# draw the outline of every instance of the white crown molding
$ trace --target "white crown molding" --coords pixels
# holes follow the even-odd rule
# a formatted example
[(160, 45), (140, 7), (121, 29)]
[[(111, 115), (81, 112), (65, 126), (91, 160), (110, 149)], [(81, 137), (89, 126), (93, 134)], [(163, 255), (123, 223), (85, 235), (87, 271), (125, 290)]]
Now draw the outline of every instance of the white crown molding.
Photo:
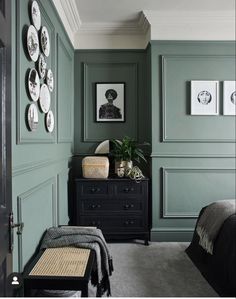
[(150, 24), (151, 30), (151, 34), (150, 39), (153, 40), (235, 40), (235, 13), (231, 11), (223, 11), (219, 13), (219, 11), (212, 12), (198, 11), (182, 11), (178, 12), (174, 11), (170, 12), (152, 11), (143, 11), (146, 17)]
[(148, 30), (149, 26), (149, 21), (148, 23), (147, 19), (143, 13), (141, 12), (137, 21), (129, 22), (110, 22), (104, 23), (106, 22), (101, 22), (97, 23), (93, 22), (86, 23), (86, 22), (81, 23), (80, 28), (79, 26), (78, 33), (81, 34), (91, 34), (112, 35), (128, 35), (132, 34), (141, 35), (145, 34)]
[(144, 11), (140, 13), (137, 21), (129, 22), (114, 22), (104, 23), (91, 22), (87, 23), (81, 21), (78, 9), (75, 0), (52, 0), (55, 6), (72, 43), (75, 49), (126, 49), (145, 48), (150, 40), (235, 40), (235, 12), (229, 11), (213, 11), (209, 12), (203, 11)]
[(235, 12), (229, 11), (223, 11), (219, 13), (219, 11), (211, 12), (201, 11), (195, 12), (197, 11), (149, 11), (145, 10), (147, 11), (143, 11), (144, 16), (146, 17), (151, 26), (156, 24), (163, 23), (181, 24), (192, 23), (213, 23), (217, 22), (224, 23), (235, 22)]
[(68, 35), (73, 46), (74, 44), (74, 36), (75, 32), (73, 28), (72, 26), (71, 28), (70, 22), (68, 20), (68, 15), (66, 11), (65, 12), (65, 8), (62, 3), (64, 1), (62, 0), (52, 0), (53, 3), (61, 20)]

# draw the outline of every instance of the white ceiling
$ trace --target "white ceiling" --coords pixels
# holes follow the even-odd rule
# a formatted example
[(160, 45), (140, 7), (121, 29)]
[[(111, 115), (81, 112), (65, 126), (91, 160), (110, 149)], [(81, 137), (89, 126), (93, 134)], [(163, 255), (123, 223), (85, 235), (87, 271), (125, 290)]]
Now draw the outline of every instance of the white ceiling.
[(113, 22), (129, 22), (136, 21), (141, 11), (149, 10), (153, 11), (172, 11), (176, 12), (185, 11), (204, 11), (206, 12), (217, 11), (220, 13), (223, 11), (235, 11), (235, 0), (75, 0), (76, 5), (78, 9), (81, 21), (85, 23), (96, 22), (94, 23), (102, 22), (100, 23)]
[(235, 0), (52, 0), (64, 25), (74, 47), (80, 49), (116, 49), (145, 48), (150, 40), (235, 40)]

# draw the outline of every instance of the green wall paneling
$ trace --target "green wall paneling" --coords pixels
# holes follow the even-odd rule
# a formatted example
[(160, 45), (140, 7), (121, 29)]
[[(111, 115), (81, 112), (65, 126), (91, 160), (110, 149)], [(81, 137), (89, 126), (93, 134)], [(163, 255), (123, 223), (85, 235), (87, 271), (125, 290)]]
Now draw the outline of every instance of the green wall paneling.
[(67, 142), (72, 143), (73, 134), (73, 102), (74, 90), (73, 86), (74, 76), (74, 68), (73, 53), (71, 50), (67, 41), (62, 39), (59, 34), (57, 36), (57, 47), (58, 59), (57, 63), (58, 67), (57, 74), (58, 104), (58, 123), (60, 123), (60, 127), (58, 131), (58, 142), (62, 143)]
[(152, 240), (165, 241), (189, 241), (193, 231), (197, 217), (202, 207), (214, 201), (225, 199), (235, 198), (235, 158), (187, 158), (183, 157), (169, 158), (152, 158), (152, 208), (153, 212), (152, 219)]
[[(150, 119), (150, 102), (147, 97), (146, 78), (147, 73), (146, 64), (146, 51), (129, 50), (127, 51), (117, 50), (111, 51), (101, 50), (76, 50), (75, 55), (75, 110), (74, 133), (74, 154), (93, 152), (97, 144), (104, 140), (114, 138), (120, 139), (125, 135), (129, 135), (141, 143), (144, 141), (150, 141), (150, 122), (148, 123)], [(126, 86), (126, 94), (125, 98), (126, 112), (126, 119), (125, 123), (95, 123), (95, 82), (125, 82)]]
[[(26, 120), (27, 114), (27, 108), (32, 102), (29, 97), (27, 87), (28, 73), (31, 68), (38, 68), (37, 62), (35, 63), (31, 61), (27, 52), (27, 31), (28, 27), (31, 23), (29, 15), (29, 1), (16, 1), (16, 8), (17, 12), (16, 17), (17, 21), (16, 26), (17, 69), (17, 124), (17, 143), (50, 143), (55, 141), (55, 129), (53, 133), (47, 133), (45, 126), (45, 114), (41, 112), (38, 102), (37, 105), (39, 117), (38, 129), (33, 133), (28, 129)], [(42, 26), (46, 26), (47, 27), (50, 39), (50, 53), (49, 57), (46, 57), (47, 68), (51, 68), (54, 75), (56, 74), (55, 67), (55, 28), (49, 16), (41, 2), (39, 2), (41, 13)], [(55, 90), (51, 94), (51, 109), (55, 116)], [(40, 80), (42, 85), (43, 80)]]
[[(25, 263), (33, 253), (37, 244), (46, 228), (53, 225), (68, 223), (68, 179), (69, 163), (72, 153), (72, 145), (73, 127), (69, 123), (68, 118), (73, 124), (73, 117), (74, 85), (74, 50), (51, 1), (38, 1), (42, 15), (42, 25), (46, 25), (49, 31), (51, 42), (51, 52), (47, 62), (48, 66), (54, 71), (54, 90), (52, 94), (52, 108), (55, 119), (55, 129), (53, 133), (47, 133), (44, 124), (44, 115), (39, 109), (39, 126), (36, 132), (31, 132), (27, 129), (25, 119), (25, 110), (27, 105), (31, 103), (26, 88), (26, 77), (27, 69), (38, 65), (29, 60), (26, 50), (25, 32), (30, 24), (29, 11), (29, 1), (25, 0), (19, 1), (13, 1), (12, 10), (12, 73), (17, 75), (12, 77), (12, 175), (13, 211), (16, 219), (22, 215), (22, 219), (25, 224), (21, 237), (14, 233), (15, 245), (13, 255), (13, 267), (15, 271), (21, 271)], [(65, 70), (69, 82), (63, 82), (63, 70)], [(58, 50), (58, 40), (60, 40), (60, 46)], [(63, 53), (67, 52), (69, 58)]]
[(190, 116), (190, 80), (217, 80), (222, 81), (235, 79), (235, 46), (233, 42), (177, 42), (171, 41), (162, 42), (152, 41), (151, 46), (152, 108), (152, 149), (153, 155), (179, 154), (194, 155), (231, 155), (235, 153), (235, 148), (234, 144), (235, 136), (235, 118), (232, 116), (223, 116), (222, 111), (222, 91), (223, 87), (221, 81), (220, 88), (220, 116)]
[[(153, 212), (152, 219), (153, 223), (152, 234), (152, 240), (171, 241), (190, 241), (198, 213), (202, 207), (216, 200), (235, 197), (235, 116), (223, 116), (222, 105), (223, 101), (222, 94), (222, 80), (235, 80), (235, 45), (231, 42), (200, 42), (152, 41), (151, 46), (151, 79), (152, 125), (152, 196)], [(216, 116), (190, 116), (190, 80), (220, 80), (220, 114)]]
[(67, 189), (68, 183), (68, 179), (69, 181), (68, 174), (68, 170), (63, 170), (62, 172), (57, 174), (57, 178), (58, 196), (58, 214), (57, 218), (58, 217), (57, 221), (58, 225), (62, 225), (69, 222), (69, 218), (68, 201), (66, 200), (64, 200), (68, 198), (68, 187)]

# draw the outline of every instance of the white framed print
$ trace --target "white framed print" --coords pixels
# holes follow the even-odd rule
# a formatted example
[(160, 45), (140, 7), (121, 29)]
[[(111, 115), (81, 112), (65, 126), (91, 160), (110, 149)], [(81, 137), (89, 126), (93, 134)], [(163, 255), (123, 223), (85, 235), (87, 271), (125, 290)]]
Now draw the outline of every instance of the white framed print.
[(38, 112), (37, 107), (34, 103), (30, 105), (29, 105), (27, 114), (27, 118), (29, 129), (32, 131), (36, 131), (38, 124), (39, 119), (38, 116)]
[(219, 113), (219, 81), (198, 81), (192, 80), (191, 83), (191, 115), (218, 115)]
[(31, 16), (32, 22), (36, 29), (39, 30), (41, 26), (41, 15), (39, 6), (37, 2), (37, 1), (34, 0), (31, 5)]
[(125, 122), (125, 82), (117, 82), (113, 83), (95, 83), (96, 89), (96, 99), (95, 122)]
[(34, 68), (32, 68), (29, 73), (28, 80), (28, 88), (31, 99), (36, 102), (38, 100), (40, 92), (40, 81), (38, 73), (36, 69)]
[(53, 112), (51, 110), (46, 114), (45, 123), (47, 131), (51, 133), (52, 131), (53, 133), (54, 127), (54, 122), (55, 124)]
[(226, 115), (236, 115), (236, 81), (224, 81), (223, 84), (223, 114)]

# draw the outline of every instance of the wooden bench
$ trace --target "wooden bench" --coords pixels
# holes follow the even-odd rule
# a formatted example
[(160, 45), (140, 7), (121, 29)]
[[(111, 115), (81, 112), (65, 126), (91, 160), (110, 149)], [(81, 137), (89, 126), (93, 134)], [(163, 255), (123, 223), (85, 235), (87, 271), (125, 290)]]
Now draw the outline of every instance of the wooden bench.
[(32, 296), (32, 290), (42, 289), (47, 290), (70, 290), (81, 291), (81, 297), (88, 297), (88, 284), (91, 276), (91, 272), (94, 265), (95, 257), (95, 252), (89, 249), (70, 247), (63, 247), (61, 248), (49, 248), (42, 252), (40, 252), (26, 268), (23, 276), (24, 282), (24, 296), (28, 297)]

